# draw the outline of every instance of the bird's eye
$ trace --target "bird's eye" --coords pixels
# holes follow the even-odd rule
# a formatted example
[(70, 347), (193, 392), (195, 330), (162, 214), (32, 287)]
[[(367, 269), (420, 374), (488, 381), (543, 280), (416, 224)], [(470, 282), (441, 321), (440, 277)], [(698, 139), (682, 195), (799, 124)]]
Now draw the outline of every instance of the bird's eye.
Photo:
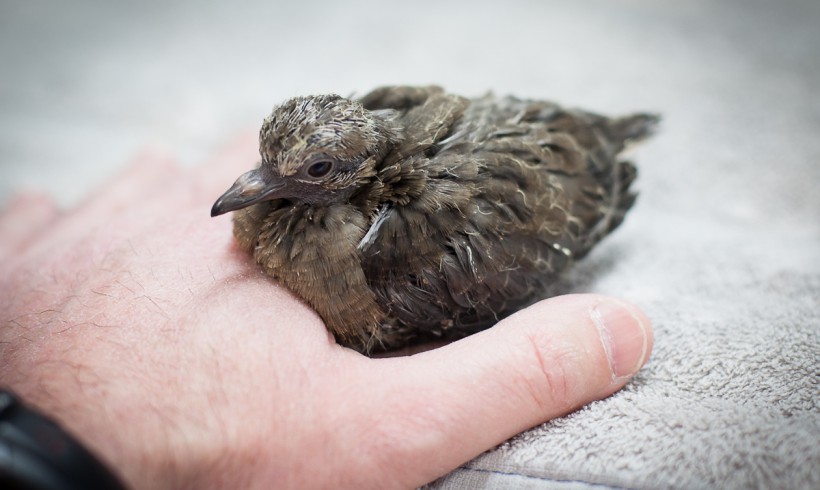
[(315, 162), (308, 167), (307, 172), (310, 177), (317, 178), (323, 177), (328, 174), (331, 170), (333, 166), (333, 162), (329, 160), (323, 160)]

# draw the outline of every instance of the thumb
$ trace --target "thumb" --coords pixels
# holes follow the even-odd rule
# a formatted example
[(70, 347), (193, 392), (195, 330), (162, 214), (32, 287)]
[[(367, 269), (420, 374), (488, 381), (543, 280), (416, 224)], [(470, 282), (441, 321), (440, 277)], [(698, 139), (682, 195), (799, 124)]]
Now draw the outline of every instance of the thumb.
[[(637, 308), (614, 299), (593, 295), (570, 295), (542, 301), (505, 319), (493, 328), (438, 349), (402, 359), (384, 359), (375, 362), (390, 362), (388, 374), (382, 369), (378, 377), (391, 380), (378, 400), (391, 400), (392, 407), (379, 417), (380, 431), (389, 431), (388, 440), (397, 442), (388, 449), (381, 446), (382, 456), (392, 461), (393, 477), (409, 485), (418, 485), (430, 481), (520, 432), (609, 395), (621, 388), (648, 359), (653, 340), (650, 322)], [(396, 468), (396, 461), (404, 462), (403, 468)]]

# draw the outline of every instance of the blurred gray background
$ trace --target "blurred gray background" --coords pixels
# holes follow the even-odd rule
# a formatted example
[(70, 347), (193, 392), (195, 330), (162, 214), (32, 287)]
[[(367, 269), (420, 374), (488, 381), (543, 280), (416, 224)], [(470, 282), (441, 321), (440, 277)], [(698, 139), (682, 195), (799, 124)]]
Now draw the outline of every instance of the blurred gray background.
[(633, 154), (640, 170), (640, 198), (621, 229), (571, 271), (565, 289), (620, 295), (645, 307), (656, 327), (656, 346), (650, 363), (624, 390), (602, 402), (528, 432), (457, 470), (436, 485), (447, 488), (585, 488), (597, 485), (642, 488), (817, 488), (820, 484), (820, 361), (820, 0), (704, 0), (678, 1), (620, 0), (468, 2), (148, 1), (2, 1), (0, 10), (0, 206), (17, 188), (43, 189), (68, 207), (147, 147), (162, 148), (189, 165), (202, 160), (239, 131), (256, 128), (274, 104), (294, 95), (323, 92), (362, 93), (382, 84), (440, 84), (458, 94), (478, 96), (488, 91), (551, 100), (612, 115), (647, 109), (664, 115), (661, 133)]
[[(487, 91), (548, 99), (613, 114), (637, 110), (654, 110), (666, 115), (661, 144), (679, 151), (665, 153), (662, 161), (647, 153), (643, 173), (662, 173), (672, 185), (691, 190), (720, 185), (728, 194), (753, 186), (727, 213), (763, 212), (786, 193), (786, 170), (803, 172), (812, 183), (820, 181), (818, 125), (820, 65), (819, 2), (813, 0), (776, 2), (756, 0), (667, 2), (647, 0), (609, 1), (414, 2), (150, 1), (143, 2), (4, 0), (0, 9), (0, 165), (0, 202), (18, 187), (45, 189), (69, 205), (147, 146), (164, 148), (188, 164), (198, 162), (238, 130), (257, 126), (273, 105), (293, 95), (322, 92), (361, 93), (381, 84), (439, 84), (464, 95), (479, 95)], [(765, 183), (753, 182), (739, 171), (751, 159), (769, 159), (772, 171)], [(732, 185), (686, 171), (694, 166), (713, 168), (718, 174), (739, 178)], [(806, 208), (820, 205), (817, 192), (786, 196)], [(644, 193), (664, 192), (668, 189), (644, 188)]]

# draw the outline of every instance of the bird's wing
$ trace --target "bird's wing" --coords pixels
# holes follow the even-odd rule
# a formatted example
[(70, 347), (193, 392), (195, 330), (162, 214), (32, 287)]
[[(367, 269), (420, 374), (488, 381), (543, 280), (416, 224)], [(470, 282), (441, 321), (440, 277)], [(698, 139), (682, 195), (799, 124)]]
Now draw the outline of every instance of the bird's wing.
[[(450, 122), (447, 110), (436, 110), (437, 99), (446, 108), (445, 95), (434, 95), (418, 108), (419, 121), (412, 120), (414, 109), (406, 113), (407, 131), (416, 133), (394, 164), (409, 176), (414, 175), (415, 195), (389, 209), (364, 256), (363, 264), (368, 281), (383, 304), (390, 304), (390, 313), (405, 324), (470, 331), (490, 325), (499, 318), (537, 298), (571, 260), (585, 254), (589, 248), (616, 225), (633, 199), (626, 189), (634, 176), (634, 168), (616, 160), (623, 141), (613, 137), (612, 120), (582, 112), (565, 110), (551, 103), (488, 96), (471, 102)], [(630, 130), (619, 134), (636, 134)]]
[(378, 110), (391, 109), (403, 112), (420, 105), (424, 103), (430, 96), (443, 94), (444, 92), (442, 88), (438, 86), (426, 86), (422, 87), (410, 86), (386, 86), (375, 89), (358, 100), (367, 110)]

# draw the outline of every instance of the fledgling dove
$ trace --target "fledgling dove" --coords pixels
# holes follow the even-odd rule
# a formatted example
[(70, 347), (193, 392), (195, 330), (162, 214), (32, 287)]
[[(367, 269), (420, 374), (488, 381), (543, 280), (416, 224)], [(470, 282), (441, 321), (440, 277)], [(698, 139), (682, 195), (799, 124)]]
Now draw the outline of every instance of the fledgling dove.
[(659, 120), (656, 115), (638, 114), (612, 119), (584, 111), (564, 109), (554, 103), (490, 95), (470, 100), (432, 87), (382, 87), (355, 101), (335, 95), (296, 97), (275, 108), (260, 128), (260, 165), (244, 174), (213, 204), (212, 217), (234, 210), (234, 233), (239, 246), (253, 255), (262, 268), (314, 308), (340, 343), (365, 353), (402, 346), (415, 339), (433, 336), (456, 338), (487, 328), (503, 317), (543, 297), (560, 272), (620, 224), (636, 197), (628, 189), (636, 174), (635, 166), (618, 158), (625, 145), (648, 136)]

